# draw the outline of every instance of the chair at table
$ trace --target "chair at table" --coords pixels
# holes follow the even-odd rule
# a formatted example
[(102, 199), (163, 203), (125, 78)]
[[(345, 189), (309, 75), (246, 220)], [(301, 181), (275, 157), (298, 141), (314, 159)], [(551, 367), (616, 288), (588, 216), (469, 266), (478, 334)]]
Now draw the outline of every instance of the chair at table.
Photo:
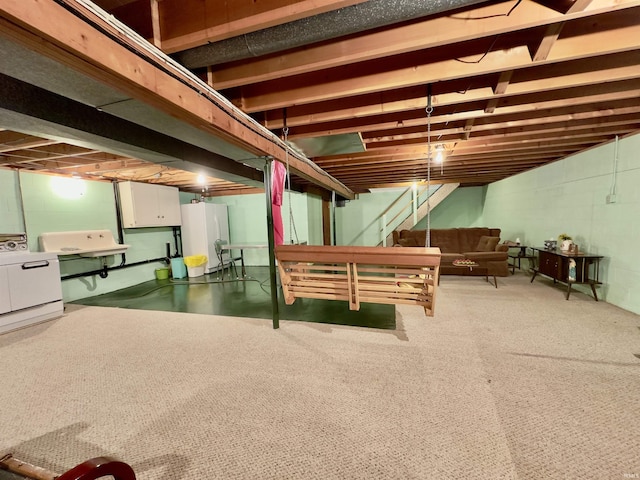
[[(221, 239), (217, 239), (214, 243), (216, 254), (219, 262), (217, 267), (221, 274), (221, 279), (224, 280), (225, 260), (223, 256), (224, 252), (230, 252), (224, 246), (229, 243), (225, 240)], [(228, 259), (227, 259), (229, 266), (233, 268), (236, 278), (238, 278), (237, 269), (236, 270), (235, 259), (230, 255)]]

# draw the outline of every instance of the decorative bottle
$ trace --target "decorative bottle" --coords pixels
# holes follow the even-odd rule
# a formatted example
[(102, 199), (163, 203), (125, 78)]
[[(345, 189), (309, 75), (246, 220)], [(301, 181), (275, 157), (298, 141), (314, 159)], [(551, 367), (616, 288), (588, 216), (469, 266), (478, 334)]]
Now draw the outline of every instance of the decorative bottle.
[(576, 281), (576, 263), (574, 259), (570, 259), (569, 262), (568, 279), (571, 283)]

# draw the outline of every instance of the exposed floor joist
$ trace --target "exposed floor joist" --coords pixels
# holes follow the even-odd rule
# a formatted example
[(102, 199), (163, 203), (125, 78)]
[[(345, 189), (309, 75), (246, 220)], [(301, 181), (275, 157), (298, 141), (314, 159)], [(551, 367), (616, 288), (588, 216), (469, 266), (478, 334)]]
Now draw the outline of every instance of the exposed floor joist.
[[(379, 187), (405, 185), (423, 179), (426, 172), (426, 107), (428, 84), (432, 90), (431, 140), (445, 147), (445, 166), (433, 170), (432, 182), (484, 185), (640, 131), (640, 0), (497, 0), (467, 3), (459, 8), (381, 27), (371, 28), (313, 44), (231, 62), (194, 67), (194, 73), (247, 113), (270, 131), (267, 139), (229, 116), (224, 107), (211, 110), (211, 102), (181, 76), (170, 78), (146, 65), (148, 58), (132, 57), (130, 53), (103, 49), (109, 42), (52, 14), (44, 21), (42, 12), (55, 10), (53, 0), (5, 2), (21, 14), (1, 26), (4, 38), (15, 38), (13, 29), (42, 32), (29, 40), (16, 40), (96, 81), (113, 86), (120, 94), (104, 105), (105, 112), (132, 122), (132, 110), (147, 108), (144, 126), (169, 136), (180, 121), (178, 140), (192, 140), (198, 148), (209, 148), (202, 135), (218, 135), (227, 145), (213, 152), (256, 169), (266, 154), (282, 161), (284, 150), (279, 146), (286, 114), (289, 140), (301, 151), (314, 152), (313, 164), (291, 161), (295, 188), (310, 191), (331, 178), (348, 193)], [(334, 0), (285, 2), (266, 0), (249, 4), (236, 0), (225, 3), (225, 14), (220, 16), (216, 0), (95, 0), (110, 13), (177, 58), (190, 58), (191, 47), (247, 34), (316, 15), (363, 2)], [(35, 158), (26, 145), (22, 152), (8, 146), (10, 150), (1, 163), (14, 168), (70, 170), (74, 157), (56, 159)], [(134, 162), (144, 160), (125, 153), (102, 163), (127, 161), (120, 174), (156, 181), (153, 169)], [(361, 151), (335, 149), (343, 135), (358, 136)], [(229, 192), (248, 191), (247, 187), (212, 177), (207, 182)], [(163, 182), (177, 181), (183, 189), (198, 190), (187, 178), (174, 173)], [(99, 159), (89, 154), (76, 156), (77, 167), (88, 173), (88, 160)], [(113, 25), (105, 25), (105, 33), (118, 35)], [(151, 112), (162, 112), (162, 120), (151, 119)], [(59, 0), (73, 6), (83, 0)], [(324, 151), (314, 148), (327, 142)]]
[(89, 24), (53, 2), (39, 2), (30, 0), (2, 5), (1, 31), (3, 36), (11, 41), (16, 42), (47, 58), (52, 59), (70, 69), (106, 85), (116, 85), (119, 91), (180, 121), (226, 142), (255, 156), (269, 156), (279, 161), (288, 161), (291, 169), (307, 181), (318, 184), (347, 198), (352, 198), (353, 192), (309, 163), (286, 153), (286, 147), (267, 131), (261, 131), (228, 107), (203, 92), (189, 77), (170, 67), (160, 65), (157, 59), (149, 58), (127, 39), (128, 45), (118, 42), (103, 33), (112, 33), (113, 27), (75, 2), (68, 2), (102, 28), (102, 33)]

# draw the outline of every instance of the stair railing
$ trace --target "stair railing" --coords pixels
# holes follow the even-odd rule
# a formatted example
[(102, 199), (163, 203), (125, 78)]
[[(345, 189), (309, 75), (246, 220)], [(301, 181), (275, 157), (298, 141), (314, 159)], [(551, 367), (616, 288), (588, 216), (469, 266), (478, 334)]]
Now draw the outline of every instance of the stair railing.
[[(377, 225), (379, 226), (376, 244), (386, 246), (386, 240), (390, 233), (399, 225), (409, 218), (413, 216), (413, 226), (419, 221), (418, 214), (418, 208), (428, 199), (428, 189), (426, 186), (418, 187), (411, 186), (405, 190), (377, 217), (349, 242), (351, 246), (370, 229)], [(432, 194), (436, 192), (440, 186), (432, 186)]]

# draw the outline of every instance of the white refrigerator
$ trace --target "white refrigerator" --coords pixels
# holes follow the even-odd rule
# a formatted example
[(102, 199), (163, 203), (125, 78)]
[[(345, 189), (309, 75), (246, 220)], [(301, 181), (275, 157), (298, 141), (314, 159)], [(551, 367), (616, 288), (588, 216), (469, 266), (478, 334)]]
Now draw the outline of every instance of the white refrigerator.
[[(229, 228), (227, 212), (227, 205), (202, 202), (181, 205), (182, 224), (181, 229), (183, 256), (198, 255), (207, 255), (207, 263), (205, 272), (210, 273), (217, 270), (219, 262), (215, 249), (215, 242), (218, 238), (229, 244)], [(223, 255), (224, 264), (228, 262), (231, 256), (226, 251)]]

